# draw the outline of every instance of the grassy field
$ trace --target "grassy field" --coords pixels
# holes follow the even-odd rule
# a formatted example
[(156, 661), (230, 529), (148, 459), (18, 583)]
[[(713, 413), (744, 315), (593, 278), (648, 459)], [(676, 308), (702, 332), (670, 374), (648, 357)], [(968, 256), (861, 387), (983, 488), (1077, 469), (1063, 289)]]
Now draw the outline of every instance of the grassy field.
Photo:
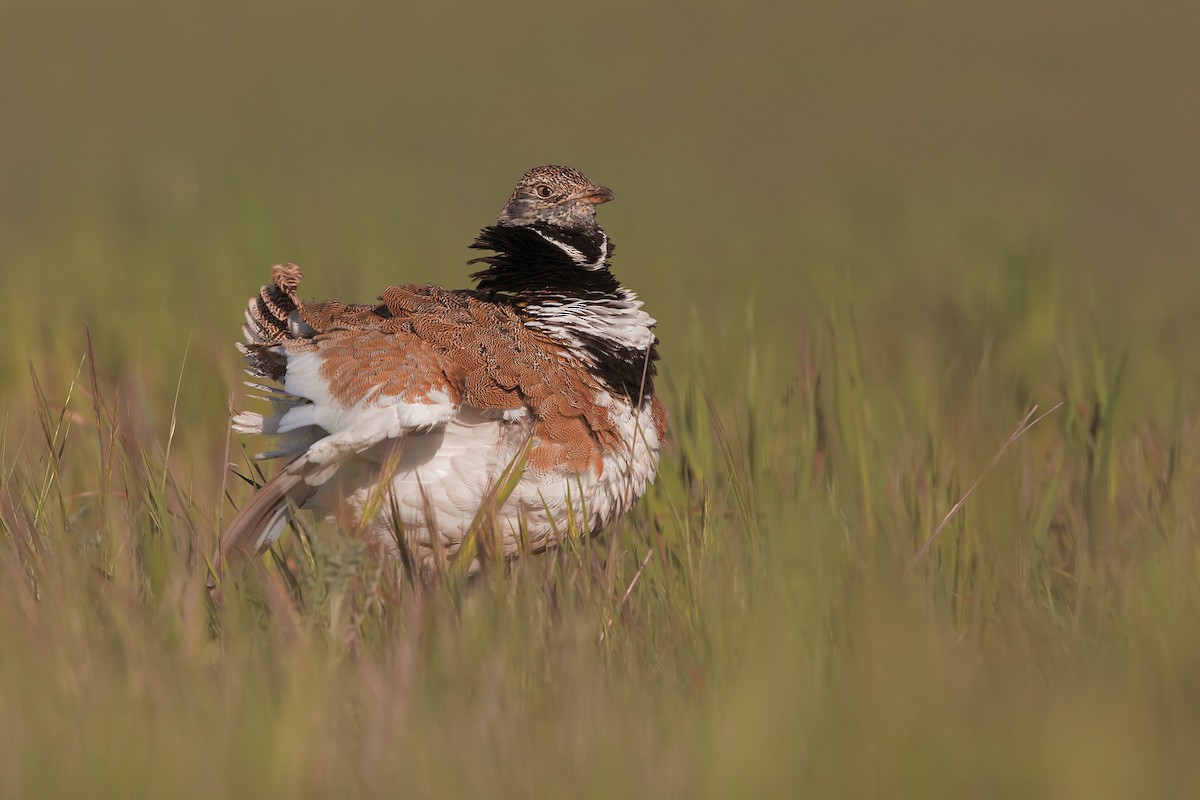
[[(1200, 794), (1200, 312), (1200, 52), (1184, 4), (1061, 3), (854, 5), (575, 3), (171, 2), (0, 1), (0, 548), (0, 797), (321, 797), (1180, 797)], [(236, 340), (242, 305), (278, 261), (303, 265), (306, 296), (371, 299), (391, 282), (466, 284), (468, 245), (529, 165), (567, 162), (617, 192), (600, 219), (619, 246), (613, 266), (659, 320), (672, 439), (658, 482), (632, 515), (596, 539), (425, 593), (395, 587), (395, 566), (373, 562), (359, 542), (314, 525), (307, 541), (289, 533), (216, 611), (207, 604), (205, 554), (249, 488), (224, 465), (247, 463), (243, 444), (227, 435), (228, 406), (244, 404)]]

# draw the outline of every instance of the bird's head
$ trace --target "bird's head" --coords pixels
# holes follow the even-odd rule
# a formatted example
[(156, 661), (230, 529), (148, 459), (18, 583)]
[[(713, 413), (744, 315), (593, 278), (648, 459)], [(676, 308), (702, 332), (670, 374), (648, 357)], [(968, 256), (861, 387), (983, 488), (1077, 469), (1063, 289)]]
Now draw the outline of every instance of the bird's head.
[(497, 224), (503, 226), (520, 226), (541, 223), (567, 228), (591, 228), (595, 226), (595, 206), (615, 199), (613, 192), (608, 188), (594, 184), (576, 169), (558, 165), (548, 165), (534, 168), (525, 173), (499, 215)]

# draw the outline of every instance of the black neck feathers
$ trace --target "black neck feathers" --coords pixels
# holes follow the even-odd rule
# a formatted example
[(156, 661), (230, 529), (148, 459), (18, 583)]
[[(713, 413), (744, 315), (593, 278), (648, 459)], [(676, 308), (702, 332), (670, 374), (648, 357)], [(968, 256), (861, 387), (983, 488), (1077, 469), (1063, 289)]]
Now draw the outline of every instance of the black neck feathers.
[(516, 305), (530, 327), (549, 333), (593, 366), (596, 375), (613, 391), (634, 401), (652, 395), (658, 355), (653, 329), (654, 320), (641, 311), (635, 296), (623, 288), (608, 268), (607, 259), (615, 249), (605, 233), (597, 226), (586, 228), (566, 228), (537, 223), (518, 226), (490, 226), (481, 230), (471, 249), (490, 250), (495, 254), (473, 259), (470, 263), (486, 263), (489, 267), (472, 275), (477, 281), (477, 291), (500, 295)]
[(597, 226), (587, 229), (571, 229), (541, 224), (520, 226), (490, 226), (483, 229), (470, 248), (480, 250), (492, 250), (495, 254), (470, 260), (469, 264), (486, 263), (489, 268), (473, 274), (479, 290), (517, 294), (528, 293), (549, 293), (572, 297), (587, 297), (599, 294), (615, 296), (621, 285), (608, 269), (606, 261), (614, 247), (604, 232)]

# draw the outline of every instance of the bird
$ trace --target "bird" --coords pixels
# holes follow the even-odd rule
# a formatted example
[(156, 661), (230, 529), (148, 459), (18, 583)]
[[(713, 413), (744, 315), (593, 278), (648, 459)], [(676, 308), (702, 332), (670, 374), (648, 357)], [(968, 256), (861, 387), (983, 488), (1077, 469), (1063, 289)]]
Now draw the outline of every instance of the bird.
[(500, 561), (554, 548), (569, 536), (594, 534), (630, 510), (655, 479), (668, 428), (668, 415), (655, 390), (659, 344), (655, 321), (610, 269), (614, 244), (596, 220), (596, 208), (616, 197), (571, 167), (546, 164), (524, 173), (493, 225), (482, 228), (470, 248), (488, 253), (473, 259), (473, 289), (411, 284), (386, 287), (376, 303), (302, 302), (297, 294), (303, 272), (294, 263), (274, 266), (271, 279), (248, 304), (240, 349), (253, 387), (271, 410), (234, 414), (230, 427), (239, 434), (274, 438), (274, 448), (255, 457), (283, 463), (241, 508), (220, 536), (213, 569), (217, 579), (228, 565), (262, 553), (279, 537), (298, 508), (353, 527), (384, 554), (430, 570), (469, 557), (468, 572), (476, 572), (488, 556)]

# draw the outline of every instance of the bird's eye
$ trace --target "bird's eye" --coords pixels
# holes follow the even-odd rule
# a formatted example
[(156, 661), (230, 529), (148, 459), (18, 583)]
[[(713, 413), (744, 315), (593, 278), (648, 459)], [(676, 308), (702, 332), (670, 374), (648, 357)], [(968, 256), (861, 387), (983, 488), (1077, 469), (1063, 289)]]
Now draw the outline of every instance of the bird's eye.
[(543, 184), (537, 186), (535, 190), (538, 196), (544, 199), (547, 199), (551, 197), (553, 193), (549, 186)]

